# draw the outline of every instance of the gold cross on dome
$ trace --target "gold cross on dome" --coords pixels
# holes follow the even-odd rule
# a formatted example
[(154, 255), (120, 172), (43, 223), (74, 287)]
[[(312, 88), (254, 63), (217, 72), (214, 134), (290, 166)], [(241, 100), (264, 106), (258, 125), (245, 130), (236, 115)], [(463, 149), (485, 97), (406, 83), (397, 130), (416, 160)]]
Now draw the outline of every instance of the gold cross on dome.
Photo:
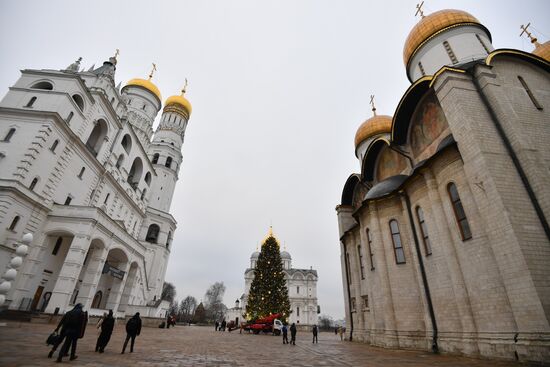
[(152, 63), (152, 69), (149, 75), (149, 80), (152, 79), (154, 72), (157, 71), (156, 64), (154, 63)]
[(369, 102), (372, 108), (372, 110), (375, 116), (376, 116), (376, 109), (374, 101), (374, 97), (376, 96), (372, 95), (370, 97), (370, 102)]
[(186, 92), (187, 87), (188, 85), (188, 81), (186, 77), (185, 79), (185, 83), (183, 89), (181, 90), (182, 94), (182, 97)]
[(422, 19), (423, 18), (425, 17), (424, 13), (422, 9), (423, 4), (424, 6), (424, 1), (422, 1), (422, 2), (416, 5), (417, 10), (415, 14), (415, 16), (420, 15)]
[(522, 31), (520, 34), (520, 38), (524, 33), (528, 36), (527, 37), (532, 41), (530, 42), (538, 46), (537, 38), (533, 36), (531, 32), (528, 31), (528, 27), (530, 26), (530, 21), (526, 26), (522, 25), (521, 24), (520, 29), (522, 29)]

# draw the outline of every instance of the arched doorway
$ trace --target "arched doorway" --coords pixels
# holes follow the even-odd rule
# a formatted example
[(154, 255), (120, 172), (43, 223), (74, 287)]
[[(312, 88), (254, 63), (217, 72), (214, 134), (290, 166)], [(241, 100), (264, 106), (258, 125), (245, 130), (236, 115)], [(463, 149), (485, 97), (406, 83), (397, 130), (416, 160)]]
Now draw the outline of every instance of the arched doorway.
[(96, 290), (102, 292), (102, 299), (98, 308), (105, 309), (111, 309), (116, 313), (121, 298), (124, 285), (127, 279), (127, 274), (129, 266), (129, 262), (128, 257), (122, 249), (118, 248), (110, 249), (103, 266)]
[(91, 308), (100, 308), (101, 303), (103, 295), (102, 291), (97, 291), (95, 295), (94, 296), (91, 306)]

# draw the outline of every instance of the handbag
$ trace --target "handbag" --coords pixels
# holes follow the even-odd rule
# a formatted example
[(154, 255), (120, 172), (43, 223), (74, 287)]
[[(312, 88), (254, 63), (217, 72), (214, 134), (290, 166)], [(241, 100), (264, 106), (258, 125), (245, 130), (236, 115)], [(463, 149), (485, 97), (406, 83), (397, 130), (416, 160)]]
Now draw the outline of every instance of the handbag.
[(49, 345), (55, 345), (59, 341), (60, 335), (55, 331), (49, 335), (46, 341), (46, 344)]

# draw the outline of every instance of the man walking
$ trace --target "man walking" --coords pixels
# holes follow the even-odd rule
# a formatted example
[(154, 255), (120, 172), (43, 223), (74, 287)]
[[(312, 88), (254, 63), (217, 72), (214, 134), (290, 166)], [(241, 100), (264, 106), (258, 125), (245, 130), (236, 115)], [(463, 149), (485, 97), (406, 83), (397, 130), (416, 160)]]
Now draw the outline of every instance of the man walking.
[(127, 336), (126, 337), (121, 354), (124, 354), (129, 340), (131, 339), (130, 352), (131, 353), (133, 352), (135, 339), (140, 333), (142, 324), (140, 317), (140, 313), (138, 311), (133, 317), (129, 319), (126, 325)]
[(70, 360), (74, 360), (78, 357), (76, 355), (77, 339), (83, 337), (87, 321), (87, 313), (83, 312), (82, 308), (82, 304), (78, 303), (74, 308), (66, 313), (61, 320), (58, 329), (61, 325), (62, 330), (64, 330), (65, 340), (58, 354), (57, 362), (62, 362), (62, 357), (66, 355), (71, 348)]
[(318, 343), (318, 330), (317, 325), (314, 325), (312, 331), (313, 335), (313, 339), (312, 343)]
[(296, 328), (295, 322), (294, 324), (293, 322), (290, 328), (291, 335), (291, 339), (290, 344), (295, 345), (297, 329)]
[(283, 342), (283, 344), (288, 344), (288, 330), (286, 324), (284, 324), (282, 328)]
[(96, 349), (99, 353), (103, 353), (105, 348), (107, 345), (111, 337), (115, 322), (112, 310), (109, 310), (108, 316), (105, 316), (101, 325), (101, 332), (97, 340)]

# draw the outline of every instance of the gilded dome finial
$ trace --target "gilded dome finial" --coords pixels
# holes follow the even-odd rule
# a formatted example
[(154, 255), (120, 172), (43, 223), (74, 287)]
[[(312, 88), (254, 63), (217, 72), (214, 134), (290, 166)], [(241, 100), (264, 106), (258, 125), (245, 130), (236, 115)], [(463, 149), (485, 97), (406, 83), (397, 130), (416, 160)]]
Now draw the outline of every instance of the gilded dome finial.
[(522, 31), (519, 36), (523, 36), (525, 33), (530, 40), (535, 46), (535, 47), (539, 47), (541, 45), (538, 42), (537, 38), (533, 36), (531, 32), (528, 31), (528, 27), (530, 26), (530, 21), (526, 26), (522, 25), (521, 24), (520, 29), (522, 29)]
[(154, 63), (152, 63), (152, 68), (150, 73), (148, 77), (148, 80), (151, 80), (155, 71), (157, 71), (156, 64)]
[(422, 18), (426, 17), (425, 16), (424, 13), (422, 9), (423, 4), (424, 6), (424, 1), (422, 1), (422, 2), (416, 5), (417, 10), (416, 11), (415, 16), (421, 15), (419, 16)]
[(185, 79), (185, 83), (181, 91), (181, 96), (185, 96), (184, 95), (186, 92), (186, 90), (188, 86), (188, 81), (186, 77)]
[(376, 96), (372, 95), (370, 97), (370, 102), (369, 102), (372, 108), (372, 111), (375, 117), (377, 115), (376, 113), (376, 109), (374, 101), (374, 97)]

